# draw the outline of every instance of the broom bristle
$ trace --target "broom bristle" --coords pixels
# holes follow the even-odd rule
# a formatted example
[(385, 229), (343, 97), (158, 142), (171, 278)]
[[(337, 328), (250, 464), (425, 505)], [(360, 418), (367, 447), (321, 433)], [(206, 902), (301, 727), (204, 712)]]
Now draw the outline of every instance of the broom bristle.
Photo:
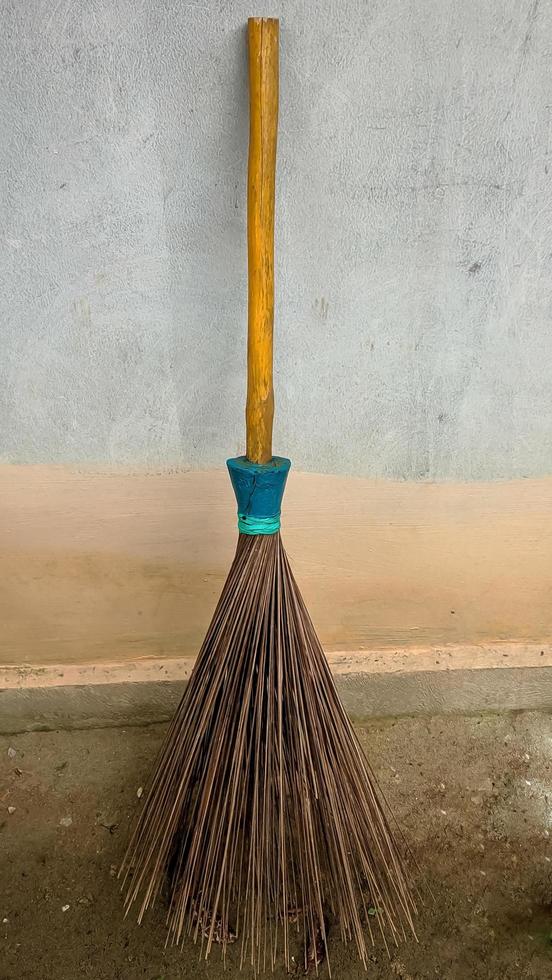
[(260, 971), (282, 957), (290, 968), (290, 930), (300, 928), (305, 949), (321, 944), (326, 954), (328, 914), (337, 919), (342, 940), (354, 942), (365, 965), (374, 926), (393, 944), (413, 929), (415, 908), (399, 848), (394, 841), (383, 800), (350, 723), (339, 700), (327, 662), (293, 576), (279, 533), (261, 536), (240, 535), (235, 558), (193, 672), (157, 760), (151, 783), (121, 870), (128, 881), (126, 908), (139, 899), (139, 921), (169, 879), (168, 941), (179, 943), (188, 934), (204, 943), (206, 956), (215, 940), (225, 949), (236, 936), (241, 946), (241, 961)]

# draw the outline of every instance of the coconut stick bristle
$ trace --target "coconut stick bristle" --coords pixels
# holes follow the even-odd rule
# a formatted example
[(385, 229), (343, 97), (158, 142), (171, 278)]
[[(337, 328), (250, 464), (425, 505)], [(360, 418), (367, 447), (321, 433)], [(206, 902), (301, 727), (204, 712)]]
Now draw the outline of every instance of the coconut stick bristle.
[(289, 970), (291, 933), (300, 930), (304, 950), (319, 942), (327, 955), (327, 917), (337, 920), (342, 940), (354, 942), (365, 965), (374, 927), (392, 945), (413, 930), (414, 907), (400, 851), (391, 832), (384, 802), (349, 721), (339, 701), (327, 662), (296, 584), (279, 534), (260, 536), (240, 535), (235, 558), (190, 680), (161, 750), (141, 813), (121, 869), (127, 886), (126, 907), (139, 902), (139, 921), (169, 880), (168, 941), (178, 943), (188, 934), (201, 941), (206, 956), (214, 942), (220, 942), (224, 952), (235, 936), (241, 950), (241, 965), (248, 964), (257, 972), (272, 967), (282, 957)]

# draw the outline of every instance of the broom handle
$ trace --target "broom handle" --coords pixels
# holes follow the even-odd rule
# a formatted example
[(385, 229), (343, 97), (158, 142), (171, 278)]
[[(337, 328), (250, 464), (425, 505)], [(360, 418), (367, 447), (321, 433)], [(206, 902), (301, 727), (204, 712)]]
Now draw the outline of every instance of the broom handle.
[(278, 114), (278, 53), (279, 23), (277, 19), (250, 18), (248, 22), (250, 109), (247, 215), (248, 247), (248, 371), (246, 415), (246, 456), (251, 462), (263, 464), (271, 460), (274, 405), (273, 382), (274, 258), (274, 222), (276, 151)]

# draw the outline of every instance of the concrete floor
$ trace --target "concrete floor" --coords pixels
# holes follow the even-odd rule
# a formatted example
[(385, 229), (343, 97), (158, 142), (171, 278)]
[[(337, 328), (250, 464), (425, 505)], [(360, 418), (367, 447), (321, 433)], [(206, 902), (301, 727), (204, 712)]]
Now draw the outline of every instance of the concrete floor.
[[(545, 713), (515, 713), (472, 717), (442, 716), (375, 721), (357, 731), (422, 871), (416, 877), (426, 897), (419, 921), (419, 944), (408, 944), (387, 957), (382, 948), (374, 948), (368, 975), (375, 980), (436, 980), (515, 980), (552, 978), (552, 718)], [(223, 973), (217, 949), (209, 963), (198, 962), (197, 948), (164, 949), (163, 909), (154, 910), (141, 927), (122, 917), (120, 893), (114, 876), (125, 846), (130, 818), (165, 729), (156, 727), (37, 733), (0, 737), (0, 980), (162, 980), (190, 978), (217, 980)], [(335, 938), (330, 945), (332, 976), (351, 979), (367, 976), (353, 954)], [(232, 956), (225, 976), (235, 975)], [(326, 963), (320, 975), (329, 975)]]

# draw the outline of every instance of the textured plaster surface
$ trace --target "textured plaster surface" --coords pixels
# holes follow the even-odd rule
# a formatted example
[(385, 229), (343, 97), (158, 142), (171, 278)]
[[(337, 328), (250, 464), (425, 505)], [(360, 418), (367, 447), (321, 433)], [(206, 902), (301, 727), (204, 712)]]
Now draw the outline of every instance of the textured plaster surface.
[(267, 0), (261, 10), (242, 0), (195, 3), (165, 0), (3, 0), (0, 45), (0, 277), (0, 459), (10, 462), (110, 462), (150, 466), (210, 467), (242, 449), (246, 307), (245, 192), (247, 141), (246, 17), (253, 12), (282, 17), (282, 37), (277, 239), (276, 451), (291, 455), (298, 468), (404, 479), (486, 479), (543, 474), (552, 471), (552, 274), (550, 159), (552, 3), (548, 0), (427, 0), (419, 5), (396, 0), (303, 3)]

